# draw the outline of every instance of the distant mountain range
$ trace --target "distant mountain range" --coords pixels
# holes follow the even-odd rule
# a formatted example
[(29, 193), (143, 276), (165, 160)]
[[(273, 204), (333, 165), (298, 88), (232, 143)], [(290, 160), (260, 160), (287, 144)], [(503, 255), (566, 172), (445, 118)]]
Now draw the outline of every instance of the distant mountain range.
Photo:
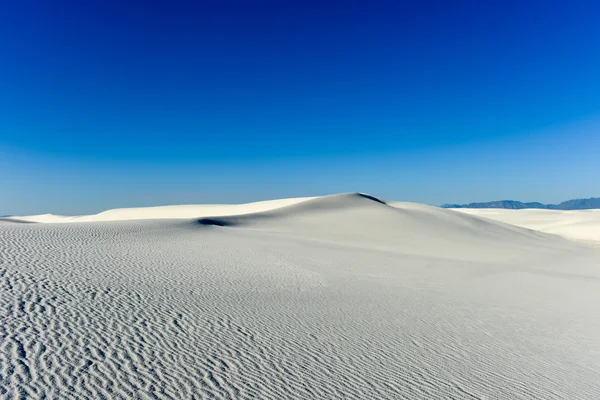
[(600, 209), (600, 198), (589, 198), (587, 199), (578, 199), (570, 200), (557, 204), (544, 204), (537, 202), (529, 202), (525, 203), (520, 201), (506, 200), (487, 202), (463, 204), (446, 204), (442, 205), (442, 208), (491, 208), (514, 209), (540, 209), (563, 210), (573, 210), (596, 209)]

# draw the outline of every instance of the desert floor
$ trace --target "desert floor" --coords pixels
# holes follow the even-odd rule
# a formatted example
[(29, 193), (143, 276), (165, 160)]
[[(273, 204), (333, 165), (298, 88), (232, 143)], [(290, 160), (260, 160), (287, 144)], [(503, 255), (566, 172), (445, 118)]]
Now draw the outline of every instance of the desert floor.
[(0, 397), (8, 399), (36, 398), (55, 399), (600, 399), (600, 260), (600, 212), (508, 212), (504, 210), (446, 210), (418, 204), (385, 202), (360, 193), (311, 198), (291, 199), (232, 206), (180, 206), (113, 210), (93, 216), (65, 217), (46, 215), (0, 220)]

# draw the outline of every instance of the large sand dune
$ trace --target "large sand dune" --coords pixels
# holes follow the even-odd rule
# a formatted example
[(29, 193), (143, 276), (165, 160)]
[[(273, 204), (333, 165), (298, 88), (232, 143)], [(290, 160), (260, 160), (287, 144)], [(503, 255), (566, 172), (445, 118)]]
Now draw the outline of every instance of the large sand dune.
[(21, 220), (64, 223), (15, 223), (8, 219), (0, 221), (0, 398), (119, 399), (591, 399), (600, 398), (600, 289), (599, 250), (561, 237), (449, 210), (408, 203), (387, 204), (367, 195), (349, 194), (232, 206), (189, 206), (111, 211), (88, 217), (29, 217)]
[(311, 196), (304, 198), (296, 198), (272, 200), (243, 204), (219, 204), (185, 205), (166, 206), (131, 208), (115, 209), (105, 211), (94, 215), (74, 216), (66, 216), (50, 214), (46, 214), (29, 216), (17, 216), (9, 218), (12, 220), (30, 222), (50, 223), (99, 222), (120, 221), (154, 219), (188, 219), (206, 216), (226, 216), (247, 214), (271, 210), (313, 199)]

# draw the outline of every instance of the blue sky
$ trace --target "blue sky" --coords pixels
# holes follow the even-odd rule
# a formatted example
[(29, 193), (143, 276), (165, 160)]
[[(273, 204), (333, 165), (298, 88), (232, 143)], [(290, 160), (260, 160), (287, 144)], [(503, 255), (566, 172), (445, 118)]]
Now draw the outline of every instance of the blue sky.
[(577, 197), (600, 196), (600, 3), (588, 1), (409, 1), (208, 1), (202, 2), (35, 1), (2, 3), (0, 13), (0, 214), (88, 213), (116, 207), (209, 202), (236, 202), (362, 190), (384, 198), (434, 204), (504, 199), (555, 202)]

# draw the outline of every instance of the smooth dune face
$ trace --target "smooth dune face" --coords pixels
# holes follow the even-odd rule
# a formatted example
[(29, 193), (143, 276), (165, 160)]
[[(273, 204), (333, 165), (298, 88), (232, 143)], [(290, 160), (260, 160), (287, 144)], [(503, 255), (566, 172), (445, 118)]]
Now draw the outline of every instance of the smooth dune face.
[(249, 203), (245, 204), (199, 205), (183, 205), (148, 207), (115, 209), (105, 211), (95, 215), (73, 216), (65, 216), (49, 214), (36, 215), (32, 216), (18, 216), (12, 217), (9, 219), (20, 221), (46, 223), (102, 222), (135, 220), (154, 219), (187, 219), (214, 216), (227, 216), (253, 213), (266, 211), (298, 203), (312, 199), (312, 197), (294, 198), (273, 200)]
[(563, 236), (568, 238), (580, 240), (600, 242), (600, 210), (576, 210), (570, 211), (529, 209), (519, 210), (497, 209), (452, 209), (461, 213), (488, 218), (518, 226)]
[(184, 399), (600, 399), (600, 291), (599, 250), (552, 235), (448, 210), (407, 203), (386, 204), (365, 195), (347, 194), (296, 201), (256, 212), (201, 214), (191, 218), (48, 224), (0, 222), (0, 397), (13, 398), (97, 399), (101, 398)]

